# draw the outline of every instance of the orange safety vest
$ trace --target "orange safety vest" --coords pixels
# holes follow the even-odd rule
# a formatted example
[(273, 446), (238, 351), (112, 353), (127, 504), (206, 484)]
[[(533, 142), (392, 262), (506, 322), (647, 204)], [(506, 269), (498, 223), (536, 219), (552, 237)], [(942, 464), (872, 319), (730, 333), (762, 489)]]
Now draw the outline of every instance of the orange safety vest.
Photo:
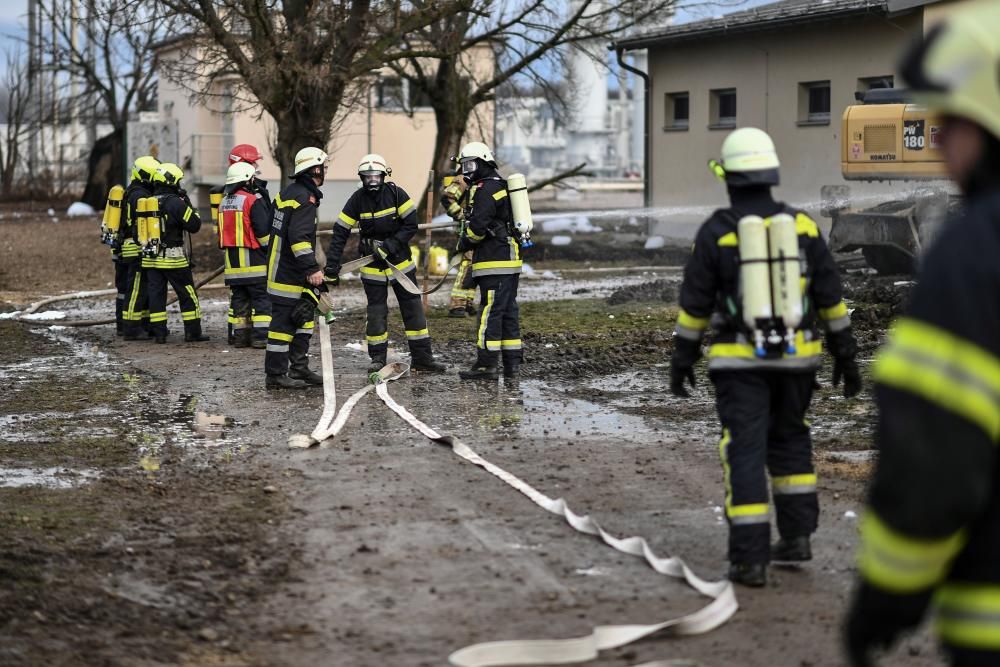
[(244, 190), (238, 190), (233, 193), (225, 196), (219, 206), (219, 220), (218, 231), (220, 248), (228, 248), (233, 247), (257, 249), (262, 247), (252, 229), (250, 212), (253, 205), (256, 201), (256, 197)]

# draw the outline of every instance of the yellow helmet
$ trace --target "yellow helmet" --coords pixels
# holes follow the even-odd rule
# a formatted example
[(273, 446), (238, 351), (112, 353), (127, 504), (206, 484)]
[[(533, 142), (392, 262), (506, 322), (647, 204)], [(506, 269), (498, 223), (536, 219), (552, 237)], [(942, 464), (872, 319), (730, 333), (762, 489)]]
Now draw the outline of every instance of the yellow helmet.
[(326, 164), (330, 158), (322, 149), (315, 147), (306, 147), (301, 149), (296, 153), (293, 171), (293, 175), (297, 175), (314, 167)]
[(132, 175), (133, 178), (144, 182), (152, 182), (155, 178), (157, 170), (160, 166), (160, 162), (150, 155), (145, 155), (137, 158), (133, 164)]
[(944, 22), (931, 29), (924, 38), (907, 53), (900, 65), (901, 77), (908, 87), (919, 94), (920, 100), (930, 108), (941, 113), (965, 118), (978, 124), (995, 137), (1000, 138), (1000, 37), (1000, 2), (989, 0), (973, 4), (948, 16)]
[[(763, 184), (764, 185), (777, 185), (779, 181), (779, 170), (780, 164), (773, 141), (767, 133), (757, 128), (749, 127), (738, 129), (729, 134), (724, 141), (721, 148), (720, 164), (727, 183), (734, 186)], [(712, 162), (709, 167), (718, 173)]]
[(157, 170), (155, 180), (172, 186), (178, 186), (183, 178), (184, 174), (180, 167), (172, 163), (162, 163)]

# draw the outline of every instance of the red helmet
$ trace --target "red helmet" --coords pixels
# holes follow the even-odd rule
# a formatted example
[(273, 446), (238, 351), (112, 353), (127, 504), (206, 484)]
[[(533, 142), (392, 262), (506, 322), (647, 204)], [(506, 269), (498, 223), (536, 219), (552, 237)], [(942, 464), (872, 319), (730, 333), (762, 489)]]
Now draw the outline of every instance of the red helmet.
[(255, 163), (264, 157), (255, 146), (248, 144), (240, 144), (233, 147), (229, 156), (229, 165), (241, 162)]

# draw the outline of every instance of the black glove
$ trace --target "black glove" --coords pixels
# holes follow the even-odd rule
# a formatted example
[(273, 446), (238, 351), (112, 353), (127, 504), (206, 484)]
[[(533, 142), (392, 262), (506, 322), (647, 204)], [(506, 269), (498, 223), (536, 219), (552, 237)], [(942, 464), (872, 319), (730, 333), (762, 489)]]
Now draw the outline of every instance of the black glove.
[(852, 667), (873, 667), (871, 653), (877, 650), (889, 648), (898, 636), (904, 631), (918, 626), (930, 599), (930, 592), (905, 595), (893, 595), (879, 590), (862, 581), (855, 592), (843, 631), (849, 660)]
[(839, 385), (841, 378), (843, 378), (844, 384), (843, 394), (845, 398), (851, 398), (860, 393), (863, 384), (860, 372), (856, 362), (853, 357), (849, 358), (834, 358), (832, 383), (835, 388)]
[(404, 245), (398, 238), (391, 236), (382, 242), (382, 247), (386, 254), (388, 259), (396, 265), (405, 260)]
[(382, 246), (382, 241), (377, 240), (369, 237), (362, 237), (359, 242), (359, 251), (362, 256), (374, 255), (377, 248)]
[(671, 360), (670, 377), (671, 375), (670, 388), (672, 394), (679, 397), (689, 397), (689, 393), (684, 386), (684, 379), (688, 380), (692, 388), (696, 387), (693, 366), (701, 356), (700, 342), (674, 336), (674, 350)]
[(339, 285), (340, 279), (339, 273), (341, 268), (339, 265), (333, 265), (331, 266), (327, 266), (324, 270), (324, 283), (330, 286), (334, 286)]

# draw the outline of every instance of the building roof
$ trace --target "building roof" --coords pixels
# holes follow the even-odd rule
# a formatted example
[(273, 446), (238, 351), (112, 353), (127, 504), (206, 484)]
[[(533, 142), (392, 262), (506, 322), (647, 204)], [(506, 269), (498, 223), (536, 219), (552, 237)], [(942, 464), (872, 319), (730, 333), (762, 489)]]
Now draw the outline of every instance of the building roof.
[(714, 18), (666, 27), (630, 36), (612, 44), (612, 49), (632, 50), (715, 36), (784, 28), (789, 26), (830, 20), (859, 15), (870, 14), (883, 16), (905, 11), (936, 2), (940, 0), (781, 0), (776, 2)]

